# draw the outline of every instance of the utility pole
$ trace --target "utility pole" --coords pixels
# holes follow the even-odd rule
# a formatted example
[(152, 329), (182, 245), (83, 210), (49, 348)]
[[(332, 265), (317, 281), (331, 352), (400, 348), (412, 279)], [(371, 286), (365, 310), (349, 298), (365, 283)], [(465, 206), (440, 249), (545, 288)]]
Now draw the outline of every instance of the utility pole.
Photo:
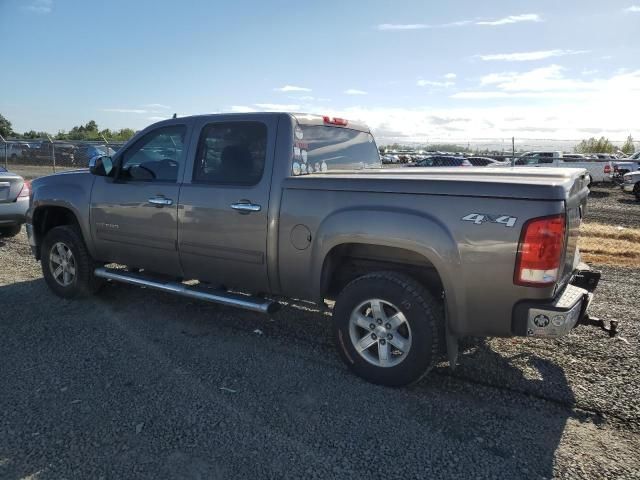
[(4, 146), (4, 159), (5, 169), (8, 169), (7, 161), (8, 159), (8, 146), (6, 140), (0, 134), (0, 139), (2, 142)]
[(47, 133), (47, 137), (50, 143), (51, 143), (52, 161), (53, 173), (56, 173), (55, 151), (55, 147), (53, 141), (49, 135)]
[(512, 140), (512, 166), (515, 166), (515, 138), (513, 135)]

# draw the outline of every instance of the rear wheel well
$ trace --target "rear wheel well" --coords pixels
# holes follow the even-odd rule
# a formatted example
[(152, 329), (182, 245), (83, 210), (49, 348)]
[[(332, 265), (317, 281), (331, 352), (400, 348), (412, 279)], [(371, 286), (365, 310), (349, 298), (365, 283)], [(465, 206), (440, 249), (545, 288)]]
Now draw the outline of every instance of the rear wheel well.
[(324, 261), (321, 279), (321, 294), (323, 298), (335, 299), (343, 288), (354, 279), (373, 272), (384, 271), (391, 271), (403, 273), (417, 280), (437, 298), (442, 298), (443, 286), (440, 276), (433, 264), (425, 257), (415, 252), (401, 248), (366, 244), (350, 243), (336, 246), (329, 252)]
[[(72, 211), (64, 207), (52, 206), (38, 208), (34, 213), (32, 222), (37, 246), (40, 246), (44, 237), (48, 231), (55, 227), (63, 225), (79, 225), (76, 217)], [(36, 253), (36, 256), (39, 257), (39, 248)]]

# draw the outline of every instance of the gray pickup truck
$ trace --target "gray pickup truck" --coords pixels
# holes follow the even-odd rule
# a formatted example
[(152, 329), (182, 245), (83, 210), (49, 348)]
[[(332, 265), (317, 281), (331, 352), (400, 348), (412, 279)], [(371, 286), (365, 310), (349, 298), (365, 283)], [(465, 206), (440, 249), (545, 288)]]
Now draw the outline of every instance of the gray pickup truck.
[(375, 140), (366, 126), (338, 118), (284, 113), (255, 113), (193, 116), (162, 121), (142, 130), (112, 157), (96, 157), (88, 168), (33, 180), (27, 227), (30, 244), (50, 288), (61, 297), (73, 297), (96, 292), (105, 281), (123, 282), (266, 313), (276, 311), (278, 295), (333, 305), (333, 330), (339, 355), (354, 372), (374, 383), (401, 386), (423, 377), (445, 353), (455, 366), (460, 336), (561, 336), (588, 317), (586, 311), (600, 276), (580, 262), (577, 241), (588, 193), (586, 172), (581, 169), (444, 168), (382, 169)]

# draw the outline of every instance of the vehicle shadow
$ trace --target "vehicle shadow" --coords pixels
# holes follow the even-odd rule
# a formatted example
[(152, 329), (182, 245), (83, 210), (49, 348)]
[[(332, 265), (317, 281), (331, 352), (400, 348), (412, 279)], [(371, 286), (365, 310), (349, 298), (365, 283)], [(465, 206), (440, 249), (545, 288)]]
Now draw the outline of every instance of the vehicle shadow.
[(630, 205), (640, 205), (640, 201), (639, 201), (634, 198), (620, 198), (616, 200), (621, 204)]
[(596, 190), (592, 189), (589, 194), (589, 197), (594, 198), (605, 198), (610, 197), (611, 193), (606, 191), (600, 190)]

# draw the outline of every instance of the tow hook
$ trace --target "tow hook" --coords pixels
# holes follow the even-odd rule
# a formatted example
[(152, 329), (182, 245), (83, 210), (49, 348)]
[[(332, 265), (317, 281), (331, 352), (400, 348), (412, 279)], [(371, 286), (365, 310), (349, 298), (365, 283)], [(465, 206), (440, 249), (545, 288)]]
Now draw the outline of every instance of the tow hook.
[(585, 314), (581, 322), (583, 324), (589, 326), (593, 326), (598, 327), (609, 334), (609, 337), (612, 338), (616, 336), (618, 332), (617, 333), (618, 321), (616, 320), (609, 320), (609, 326), (606, 325), (606, 321), (595, 317), (591, 317), (587, 314)]

